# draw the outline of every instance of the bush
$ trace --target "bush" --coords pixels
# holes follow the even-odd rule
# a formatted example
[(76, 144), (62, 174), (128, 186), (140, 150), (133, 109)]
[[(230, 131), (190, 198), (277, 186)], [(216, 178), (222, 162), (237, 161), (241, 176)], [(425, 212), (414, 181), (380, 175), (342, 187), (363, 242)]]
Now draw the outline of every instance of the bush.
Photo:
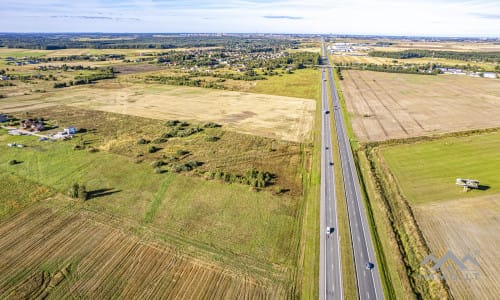
[(18, 161), (16, 160), (10, 160), (9, 163), (9, 165), (14, 165), (18, 164)]
[(156, 167), (154, 170), (155, 174), (162, 174), (164, 172), (160, 167)]
[(178, 126), (176, 125), (180, 123), (180, 121), (178, 120), (170, 120), (166, 122), (165, 125), (168, 126), (172, 127), (174, 126)]
[(78, 189), (78, 195), (77, 195), (79, 199), (84, 200), (84, 201), (88, 199), (88, 193), (87, 193), (85, 185), (80, 185)]
[(164, 165), (164, 162), (160, 160), (159, 161), (155, 161), (151, 164), (152, 166), (152, 167), (156, 168), (160, 167)]
[(190, 152), (186, 150), (177, 150), (176, 153), (178, 156), (181, 156), (189, 154)]
[(219, 140), (220, 138), (216, 136), (208, 136), (204, 139), (208, 142), (215, 142)]
[(159, 149), (160, 151), (160, 149), (154, 146), (150, 146), (148, 149), (148, 153), (154, 153), (158, 151)]
[(74, 183), (70, 189), (69, 192), (69, 196), (74, 199), (78, 198), (79, 189), (79, 185), (78, 183)]
[(204, 124), (204, 127), (207, 128), (216, 128), (221, 127), (221, 125), (213, 122), (211, 122)]
[(157, 144), (164, 143), (168, 141), (168, 139), (163, 137), (159, 137), (161, 138), (157, 138), (153, 140), (152, 139), (152, 143)]
[(143, 138), (139, 138), (141, 139), (138, 139), (137, 144), (141, 144), (139, 145), (143, 144), (147, 144), (149, 142)]

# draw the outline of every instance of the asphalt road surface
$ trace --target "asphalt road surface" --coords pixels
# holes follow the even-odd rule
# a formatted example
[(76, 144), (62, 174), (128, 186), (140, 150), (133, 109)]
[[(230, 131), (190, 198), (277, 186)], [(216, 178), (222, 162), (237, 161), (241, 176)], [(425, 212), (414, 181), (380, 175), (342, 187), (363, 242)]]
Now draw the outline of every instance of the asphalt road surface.
[[(342, 273), (341, 269), (340, 246), (340, 238), (338, 232), (338, 224), (336, 206), (336, 198), (334, 180), (334, 169), (332, 153), (332, 147), (330, 121), (331, 112), (329, 113), (326, 75), (327, 76), (326, 68), (323, 68), (322, 75), (322, 140), (321, 163), (321, 174), (320, 235), (320, 295), (319, 299), (343, 299)], [(328, 233), (327, 227), (331, 228)]]
[[(333, 107), (333, 115), (337, 134), (345, 193), (347, 203), (349, 224), (351, 235), (351, 241), (353, 249), (356, 278), (359, 299), (365, 299), (380, 300), (384, 298), (379, 271), (367, 219), (366, 211), (364, 205), (361, 195), (359, 181), (355, 166), (354, 161), (341, 110), (337, 92), (334, 85), (332, 69), (327, 55), (326, 57), (329, 88), (330, 88)], [(371, 269), (367, 269), (367, 263), (371, 263), (374, 267)], [(323, 43), (323, 50), (325, 54), (327, 52)], [(327, 84), (323, 79), (323, 88)], [(332, 279), (327, 276), (327, 281)], [(331, 255), (328, 252), (326, 256)]]

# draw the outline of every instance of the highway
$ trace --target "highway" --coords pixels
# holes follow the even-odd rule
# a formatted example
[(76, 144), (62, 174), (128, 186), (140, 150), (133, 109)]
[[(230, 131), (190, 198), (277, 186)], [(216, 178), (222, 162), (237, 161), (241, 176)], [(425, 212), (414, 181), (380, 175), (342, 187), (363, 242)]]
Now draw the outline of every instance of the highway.
[[(359, 299), (365, 299), (380, 300), (384, 298), (379, 271), (367, 219), (366, 210), (361, 195), (359, 181), (344, 121), (334, 81), (332, 70), (328, 56), (326, 56), (327, 67), (323, 69), (323, 76), (326, 68), (328, 73), (328, 81), (332, 98), (333, 114), (337, 135), (343, 179), (348, 211), (349, 227), (354, 257), (355, 273)], [(325, 125), (323, 125), (323, 141), (331, 143), (331, 141), (325, 137), (325, 133), (330, 136), (330, 129), (326, 130)], [(334, 255), (331, 259), (337, 259), (332, 249), (332, 253), (326, 251), (327, 261), (330, 254)], [(368, 262), (373, 263), (374, 269), (367, 269), (366, 265)], [(323, 88), (325, 90), (326, 83), (323, 77)], [(324, 53), (326, 53), (324, 42), (322, 48)], [(332, 277), (326, 276), (326, 280), (332, 280)], [(327, 91), (323, 90), (323, 97)], [(327, 180), (329, 176), (324, 176)], [(322, 291), (320, 285), (320, 295)], [(323, 162), (322, 166), (326, 166)], [(327, 181), (327, 185), (331, 183)]]
[[(331, 114), (324, 112), (329, 111), (328, 100), (326, 74), (326, 68), (323, 68), (322, 75), (322, 134), (321, 167), (320, 229), (320, 270), (319, 283), (320, 289), (319, 298), (324, 300), (329, 299), (343, 299), (343, 294), (340, 248), (340, 241), (338, 233), (338, 224), (336, 206), (336, 198), (334, 180), (334, 168), (333, 164), (330, 119)], [(333, 228), (331, 232), (327, 232), (326, 227)]]

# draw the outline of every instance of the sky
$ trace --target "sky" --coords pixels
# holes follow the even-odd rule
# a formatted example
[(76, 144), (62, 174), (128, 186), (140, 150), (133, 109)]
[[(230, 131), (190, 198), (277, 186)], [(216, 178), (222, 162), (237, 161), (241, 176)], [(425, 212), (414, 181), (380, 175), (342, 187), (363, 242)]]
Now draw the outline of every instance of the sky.
[(288, 0), (223, 0), (219, 1), (207, 0), (55, 0), (0, 0), (0, 32), (158, 32), (167, 33), (190, 32), (237, 33), (298, 33), (378, 35), (449, 36), (500, 37), (500, 0)]

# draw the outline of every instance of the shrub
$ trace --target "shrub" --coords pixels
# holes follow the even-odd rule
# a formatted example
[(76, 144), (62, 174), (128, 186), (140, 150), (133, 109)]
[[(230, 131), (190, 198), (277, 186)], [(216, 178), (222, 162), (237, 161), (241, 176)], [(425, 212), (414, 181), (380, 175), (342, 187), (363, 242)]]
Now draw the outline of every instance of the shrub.
[(75, 199), (78, 198), (79, 189), (79, 185), (78, 183), (74, 183), (70, 189), (69, 191), (69, 195), (70, 197)]
[(158, 151), (159, 149), (160, 151), (160, 149), (154, 146), (150, 146), (148, 149), (148, 153), (154, 153)]
[(185, 150), (177, 150), (176, 153), (178, 156), (182, 156), (190, 153), (189, 151)]
[(79, 199), (84, 200), (84, 201), (88, 199), (88, 193), (87, 193), (85, 185), (80, 185), (78, 189), (78, 193), (77, 195)]
[(96, 148), (90, 147), (92, 148), (89, 148), (88, 152), (91, 153), (95, 153), (99, 151), (97, 148)]
[(138, 138), (137, 144), (147, 144), (148, 143), (147, 140), (143, 139), (145, 138), (140, 138), (139, 140)]
[(152, 143), (157, 144), (164, 143), (168, 141), (168, 139), (163, 137), (159, 137), (161, 138), (157, 138), (153, 140), (152, 139)]
[(219, 140), (220, 138), (216, 136), (208, 136), (204, 139), (208, 142), (215, 142)]
[(14, 165), (18, 164), (18, 161), (16, 160), (10, 160), (9, 163), (9, 165)]
[(155, 160), (152, 164), (151, 163), (152, 167), (156, 168), (160, 167), (164, 165), (164, 162), (160, 160), (156, 161)]
[(213, 122), (211, 122), (204, 124), (204, 127), (207, 128), (216, 128), (221, 127), (221, 125)]
[(163, 134), (162, 137), (163, 138), (169, 138), (176, 137), (178, 133), (178, 130), (174, 129), (173, 129), (168, 132)]
[(170, 120), (166, 122), (165, 125), (168, 126), (172, 127), (175, 126), (181, 122), (178, 120)]
[(162, 174), (163, 172), (163, 171), (160, 167), (156, 167), (154, 170), (155, 174)]

